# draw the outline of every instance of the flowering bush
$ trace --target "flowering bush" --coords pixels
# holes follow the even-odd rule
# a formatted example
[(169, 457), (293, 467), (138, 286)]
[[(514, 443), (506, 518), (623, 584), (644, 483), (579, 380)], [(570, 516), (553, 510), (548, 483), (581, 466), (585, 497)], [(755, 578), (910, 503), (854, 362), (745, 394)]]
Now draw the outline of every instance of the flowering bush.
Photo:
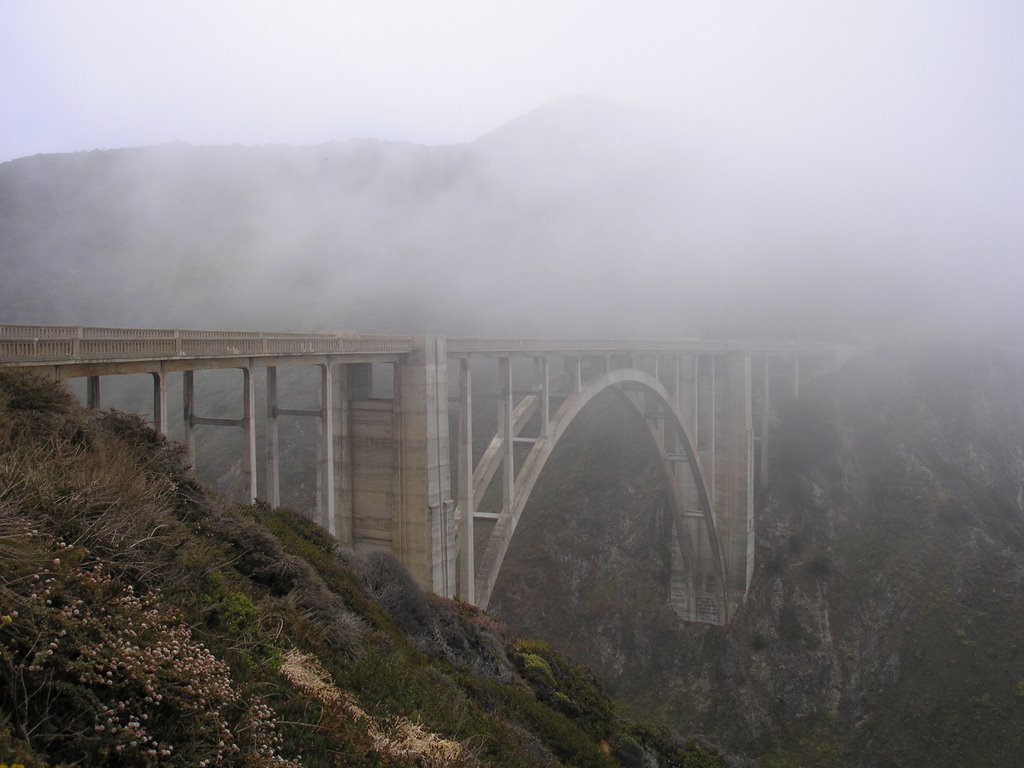
[(110, 761), (134, 765), (168, 765), (197, 766), (243, 764), (243, 753), (233, 732), (245, 732), (248, 743), (246, 752), (270, 764), (282, 764), (272, 711), (261, 703), (246, 706), (231, 683), (230, 670), (194, 637), (177, 612), (162, 602), (159, 590), (138, 595), (99, 565), (90, 568), (64, 567), (56, 556), (41, 570), (25, 574), (3, 588), (5, 611), (0, 620), (0, 675), (3, 681), (4, 710), (16, 714), (15, 728), (43, 747), (51, 758), (91, 764)]

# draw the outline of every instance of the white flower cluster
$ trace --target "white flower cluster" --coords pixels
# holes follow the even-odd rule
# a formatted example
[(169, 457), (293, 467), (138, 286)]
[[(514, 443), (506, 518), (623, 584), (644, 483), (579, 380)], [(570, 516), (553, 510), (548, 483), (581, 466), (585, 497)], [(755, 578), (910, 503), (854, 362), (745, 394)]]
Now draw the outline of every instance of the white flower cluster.
[[(131, 586), (123, 586), (100, 566), (87, 570), (44, 571), (27, 577), (22, 614), (32, 613), (31, 626), (19, 626), (18, 611), (5, 612), (3, 626), (11, 632), (1, 649), (13, 668), (36, 679), (40, 692), (53, 680), (64, 680), (87, 688), (99, 701), (91, 736), (99, 752), (114, 755), (126, 763), (151, 766), (160, 765), (207, 766), (229, 764), (242, 755), (230, 723), (244, 709), (237, 731), (247, 733), (247, 752), (267, 765), (291, 766), (279, 753), (283, 740), (277, 732), (275, 712), (263, 702), (245, 708), (231, 682), (230, 669), (194, 637), (179, 615), (164, 604), (158, 591), (137, 595)], [(60, 567), (59, 559), (53, 558), (54, 570)]]

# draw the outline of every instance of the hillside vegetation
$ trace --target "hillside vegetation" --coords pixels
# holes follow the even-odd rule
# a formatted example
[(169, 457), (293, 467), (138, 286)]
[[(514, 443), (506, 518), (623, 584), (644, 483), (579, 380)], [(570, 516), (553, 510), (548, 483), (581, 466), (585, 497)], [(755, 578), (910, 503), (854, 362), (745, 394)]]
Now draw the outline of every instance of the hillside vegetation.
[(179, 447), (152, 431), (141, 418), (115, 411), (97, 416), (83, 411), (60, 385), (0, 370), (0, 741), (0, 763), (34, 766), (357, 766), (723, 766), (726, 758), (705, 742), (678, 739), (666, 730), (621, 720), (594, 674), (537, 641), (515, 639), (492, 619), (469, 606), (421, 593), (393, 557), (358, 560), (306, 519), (285, 509), (227, 506), (195, 483)]

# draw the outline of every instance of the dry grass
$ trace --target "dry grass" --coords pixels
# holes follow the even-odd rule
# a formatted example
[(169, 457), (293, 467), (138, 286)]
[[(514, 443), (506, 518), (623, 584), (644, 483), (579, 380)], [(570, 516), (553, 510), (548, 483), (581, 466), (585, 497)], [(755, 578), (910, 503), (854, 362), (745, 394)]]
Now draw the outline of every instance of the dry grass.
[(286, 656), (280, 671), (294, 687), (312, 696), (324, 706), (326, 717), (341, 719), (364, 728), (370, 740), (372, 751), (381, 756), (405, 760), (427, 768), (440, 768), (465, 765), (465, 756), (461, 744), (441, 737), (402, 717), (393, 718), (383, 723), (365, 712), (351, 694), (337, 688), (326, 671), (314, 656), (292, 649)]
[(173, 483), (165, 476), (146, 472), (140, 467), (130, 446), (119, 442), (107, 443), (89, 448), (66, 437), (52, 436), (45, 441), (21, 440), (0, 458), (0, 555), (11, 555), (1, 540), (25, 529), (31, 512), (32, 527), (72, 547), (83, 547), (95, 558), (107, 558), (145, 570), (152, 566), (150, 545), (170, 527), (174, 492)]

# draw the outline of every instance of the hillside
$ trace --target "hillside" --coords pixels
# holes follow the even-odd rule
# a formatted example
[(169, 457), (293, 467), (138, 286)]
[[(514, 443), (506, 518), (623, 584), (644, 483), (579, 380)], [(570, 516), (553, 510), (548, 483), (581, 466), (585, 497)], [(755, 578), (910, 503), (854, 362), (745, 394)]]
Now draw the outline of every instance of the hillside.
[(778, 414), (770, 485), (758, 498), (756, 571), (746, 604), (728, 629), (681, 625), (666, 607), (668, 571), (662, 488), (627, 415), (607, 404), (591, 411), (553, 456), (554, 465), (538, 486), (509, 553), (493, 602), (498, 618), (581, 659), (598, 671), (627, 710), (710, 735), (767, 766), (1017, 766), (1024, 749), (1024, 404), (1019, 367), (995, 352), (948, 345), (874, 350), (818, 382)]
[(984, 216), (955, 197), (947, 216), (929, 207), (932, 199), (900, 186), (878, 190), (877, 158), (859, 158), (855, 168), (826, 168), (798, 152), (779, 156), (653, 111), (640, 111), (594, 99), (572, 99), (534, 110), (464, 145), (428, 146), (366, 139), (307, 146), (192, 146), (180, 144), (27, 157), (0, 164), (0, 323), (302, 330), (348, 329), (397, 333), (601, 338), (755, 337), (860, 340), (935, 332), (962, 337), (1010, 338), (1024, 317), (1007, 272), (1021, 238), (1009, 208)]
[[(672, 175), (665, 142), (653, 146), (642, 122), (602, 103), (571, 103), (531, 114), (471, 144), (432, 147), (367, 139), (310, 146), (198, 147), (182, 144), (31, 157), (0, 164), (0, 268), (7, 277), (0, 291), (4, 322), (106, 324), (151, 327), (266, 327), (304, 329), (354, 328), (365, 331), (543, 335), (545, 327), (567, 334), (608, 333), (631, 316), (627, 311), (608, 313), (623, 283), (641, 285), (678, 235), (672, 215), (660, 209), (678, 201), (683, 175)], [(557, 306), (567, 288), (575, 294), (574, 312)]]
[(167, 766), (723, 766), (727, 758), (706, 742), (678, 739), (665, 729), (620, 720), (595, 675), (542, 643), (514, 638), (491, 618), (466, 605), (421, 594), (395, 560), (385, 555), (358, 561), (312, 524), (286, 509), (227, 506), (195, 483), (179, 450), (131, 414), (88, 414), (58, 385), (0, 370), (0, 655), (0, 763), (36, 767), (64, 765)]

